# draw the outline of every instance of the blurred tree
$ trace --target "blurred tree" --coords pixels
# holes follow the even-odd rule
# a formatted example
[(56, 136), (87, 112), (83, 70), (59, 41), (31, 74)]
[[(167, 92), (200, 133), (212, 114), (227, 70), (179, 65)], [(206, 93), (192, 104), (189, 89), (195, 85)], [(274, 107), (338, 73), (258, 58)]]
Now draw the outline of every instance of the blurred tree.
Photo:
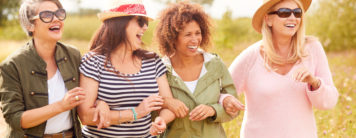
[(20, 0), (0, 0), (0, 26), (3, 26), (7, 20), (12, 19), (13, 19), (17, 16), (15, 16), (18, 10), (18, 8)]
[[(214, 0), (189, 0), (192, 2), (199, 3), (197, 4), (202, 4), (211, 5), (212, 4)], [(182, 1), (188, 1), (186, 0), (155, 0), (161, 2), (168, 4), (171, 3), (176, 3)]]
[(320, 40), (324, 46), (326, 50), (341, 50), (353, 48), (356, 48), (356, 0), (320, 0), (317, 10), (314, 11), (309, 14), (307, 24), (307, 33), (318, 36)]

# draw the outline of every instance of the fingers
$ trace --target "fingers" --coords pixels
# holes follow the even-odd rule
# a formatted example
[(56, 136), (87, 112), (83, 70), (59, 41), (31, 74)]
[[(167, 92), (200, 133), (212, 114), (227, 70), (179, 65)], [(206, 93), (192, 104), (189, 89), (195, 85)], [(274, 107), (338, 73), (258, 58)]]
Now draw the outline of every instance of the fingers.
[(204, 119), (208, 117), (208, 110), (210, 109), (206, 108), (206, 105), (200, 105), (194, 109), (190, 112), (190, 117), (189, 119), (193, 121), (199, 121)]

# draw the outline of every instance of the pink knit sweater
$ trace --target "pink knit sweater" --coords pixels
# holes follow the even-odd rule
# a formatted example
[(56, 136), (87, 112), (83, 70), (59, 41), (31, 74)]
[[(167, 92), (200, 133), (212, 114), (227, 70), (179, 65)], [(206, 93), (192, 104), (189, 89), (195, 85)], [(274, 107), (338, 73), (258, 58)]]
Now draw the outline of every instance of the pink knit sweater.
[[(333, 108), (336, 105), (338, 97), (338, 92), (332, 81), (332, 77), (330, 72), (326, 55), (319, 41), (313, 40), (306, 44), (306, 49), (309, 56), (304, 58), (302, 62), (293, 66), (289, 73), (281, 75), (273, 71), (268, 71), (264, 65), (264, 61), (259, 51), (261, 45), (261, 41), (254, 44), (242, 52), (233, 62), (229, 68), (236, 87), (239, 93), (244, 92), (245, 96), (246, 108), (241, 130), (241, 138), (313, 138), (317, 137), (317, 129), (312, 109), (313, 107), (324, 110)], [(296, 70), (302, 66), (306, 67), (314, 76), (321, 80), (321, 85), (317, 90), (311, 91), (306, 83), (298, 82), (293, 79), (292, 75)]]

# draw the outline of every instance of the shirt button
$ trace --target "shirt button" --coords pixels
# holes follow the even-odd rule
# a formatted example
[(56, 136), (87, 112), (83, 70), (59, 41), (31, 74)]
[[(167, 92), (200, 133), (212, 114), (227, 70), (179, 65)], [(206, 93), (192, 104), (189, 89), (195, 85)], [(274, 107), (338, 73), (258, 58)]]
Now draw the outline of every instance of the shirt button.
[(34, 75), (35, 73), (35, 71), (31, 71), (31, 74)]
[(76, 81), (76, 78), (73, 77), (72, 80), (73, 82)]
[(33, 96), (35, 93), (36, 92), (32, 92), (29, 94)]
[(69, 59), (66, 57), (64, 57), (64, 61), (67, 61)]

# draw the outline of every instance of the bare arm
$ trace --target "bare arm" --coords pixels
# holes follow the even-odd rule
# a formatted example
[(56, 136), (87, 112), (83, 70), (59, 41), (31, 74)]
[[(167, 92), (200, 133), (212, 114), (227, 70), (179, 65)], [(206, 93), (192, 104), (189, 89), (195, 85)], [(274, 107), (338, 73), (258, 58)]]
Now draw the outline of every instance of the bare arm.
[[(34, 127), (61, 113), (69, 110), (84, 102), (85, 97), (85, 93), (84, 93), (82, 88), (77, 87), (67, 92), (64, 98), (60, 101), (47, 105), (43, 107), (37, 108), (30, 110), (25, 111), (22, 115), (21, 118), (21, 124), (22, 128), (29, 128)], [(75, 96), (79, 95), (79, 100), (75, 100)]]

